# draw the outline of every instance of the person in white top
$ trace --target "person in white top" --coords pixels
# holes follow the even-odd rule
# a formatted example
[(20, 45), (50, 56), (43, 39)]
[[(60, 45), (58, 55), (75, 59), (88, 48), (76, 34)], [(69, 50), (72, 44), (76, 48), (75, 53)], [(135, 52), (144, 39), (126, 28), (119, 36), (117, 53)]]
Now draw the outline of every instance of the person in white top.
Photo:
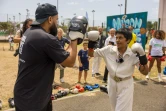
[(109, 35), (105, 41), (105, 46), (107, 46), (112, 42), (113, 45), (116, 45), (116, 38), (115, 33), (117, 31), (113, 28), (111, 30), (110, 28), (108, 35)]
[[(143, 74), (146, 75), (148, 74), (148, 70), (147, 61), (146, 55), (141, 45), (137, 43), (134, 43), (131, 48), (128, 48), (128, 44), (130, 41), (132, 37), (132, 33), (125, 29), (118, 29), (120, 30), (116, 31), (116, 40), (117, 46), (111, 46), (109, 45), (103, 48), (99, 49), (97, 49), (93, 51), (94, 44), (95, 44), (93, 40), (94, 36), (89, 36), (89, 41), (88, 46), (90, 53), (89, 51), (89, 56), (100, 57), (102, 57), (104, 60), (106, 64), (106, 66), (109, 72), (107, 86), (109, 98), (110, 100), (112, 110), (110, 111), (132, 111), (133, 99), (134, 86), (133, 81), (132, 75), (134, 72), (135, 66), (139, 67), (139, 71)], [(136, 56), (136, 52), (138, 53), (139, 56)]]
[[(101, 62), (101, 57), (94, 57), (92, 65), (92, 77), (95, 77), (96, 74), (98, 76), (102, 74), (99, 73), (99, 70)], [(100, 37), (98, 41), (96, 42), (98, 42), (95, 47), (96, 48), (100, 48), (104, 47), (105, 40), (106, 38), (103, 34), (103, 28), (102, 27), (98, 27), (98, 31), (100, 35)]]
[[(116, 45), (116, 38), (115, 33), (116, 31), (113, 27), (111, 30), (110, 28), (108, 35), (109, 35), (105, 41), (105, 46), (111, 45), (114, 46)], [(106, 83), (107, 81), (108, 74), (108, 70), (105, 66), (105, 70), (103, 79), (103, 83)]]
[(149, 79), (150, 73), (153, 66), (155, 60), (157, 61), (158, 77), (159, 82), (163, 81), (162, 80), (161, 69), (161, 62), (160, 58), (163, 56), (165, 56), (165, 47), (164, 49), (165, 45), (165, 40), (164, 42), (165, 37), (162, 33), (162, 31), (158, 30), (156, 32), (155, 30), (154, 37), (150, 40), (149, 45), (149, 54), (152, 58), (152, 59), (149, 63), (149, 72), (147, 76), (146, 75), (146, 79)]

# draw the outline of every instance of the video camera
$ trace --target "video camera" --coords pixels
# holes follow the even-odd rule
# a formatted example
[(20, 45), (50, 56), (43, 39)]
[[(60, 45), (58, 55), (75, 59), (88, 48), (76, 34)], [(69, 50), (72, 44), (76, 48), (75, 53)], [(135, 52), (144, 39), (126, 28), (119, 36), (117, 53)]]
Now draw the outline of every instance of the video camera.
[(20, 48), (16, 49), (14, 54), (12, 55), (16, 57), (19, 53), (19, 49)]

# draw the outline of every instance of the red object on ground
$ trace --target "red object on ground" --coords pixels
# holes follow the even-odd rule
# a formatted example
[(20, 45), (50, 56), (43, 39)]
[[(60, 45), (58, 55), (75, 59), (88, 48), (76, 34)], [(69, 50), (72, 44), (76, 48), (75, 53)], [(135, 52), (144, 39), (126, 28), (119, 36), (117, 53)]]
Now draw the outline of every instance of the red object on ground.
[(148, 55), (147, 59), (148, 57), (148, 61), (151, 61), (152, 59), (151, 55)]
[(77, 89), (80, 89), (81, 87), (79, 84), (75, 86)]
[(166, 56), (162, 56), (160, 59), (161, 61), (165, 61), (166, 57)]
[(84, 92), (84, 88), (82, 86), (79, 90), (79, 92)]

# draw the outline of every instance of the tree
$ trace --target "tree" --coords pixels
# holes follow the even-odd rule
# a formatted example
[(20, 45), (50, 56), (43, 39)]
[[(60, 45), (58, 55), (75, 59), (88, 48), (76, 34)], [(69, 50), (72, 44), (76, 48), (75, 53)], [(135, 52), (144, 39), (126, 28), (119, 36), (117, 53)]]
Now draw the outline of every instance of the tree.
[(5, 34), (13, 33), (14, 31), (14, 27), (11, 22), (0, 22), (0, 31), (4, 33)]
[(153, 27), (156, 31), (158, 23), (156, 20), (153, 24)]
[(150, 29), (153, 27), (152, 21), (147, 21), (147, 28)]

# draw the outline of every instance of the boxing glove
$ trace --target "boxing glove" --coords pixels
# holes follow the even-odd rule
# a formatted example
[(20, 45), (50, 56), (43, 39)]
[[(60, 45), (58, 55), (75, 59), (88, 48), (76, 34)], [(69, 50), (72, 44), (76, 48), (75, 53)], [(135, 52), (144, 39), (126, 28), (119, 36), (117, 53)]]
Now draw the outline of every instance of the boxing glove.
[(65, 88), (64, 91), (68, 93), (66, 94), (69, 94), (70, 90), (67, 88)]
[(9, 106), (10, 108), (14, 108), (15, 106), (14, 102), (14, 98), (9, 98), (8, 100)]
[(97, 42), (100, 38), (99, 32), (97, 31), (90, 31), (87, 33), (88, 41), (89, 39), (88, 48), (93, 49), (94, 49), (95, 46)]
[(73, 94), (78, 94), (78, 92), (79, 92), (77, 88), (73, 88), (75, 89), (71, 89), (70, 92)]
[(81, 16), (75, 16), (75, 17), (71, 19), (69, 26), (69, 33), (68, 34), (70, 39), (72, 40), (76, 40), (77, 38), (77, 43), (78, 45), (82, 43), (87, 30), (88, 22), (86, 18), (87, 17)]
[(148, 61), (151, 61), (152, 59), (151, 55), (149, 53), (147, 59), (148, 57)]
[(81, 87), (79, 84), (75, 86), (75, 88), (80, 89)]
[(88, 56), (93, 57), (93, 55), (94, 49), (97, 44), (97, 42), (100, 38), (99, 32), (97, 31), (91, 31), (87, 33), (88, 41), (89, 41), (88, 44)]
[(160, 59), (160, 61), (165, 61), (166, 59), (166, 55), (164, 53), (163, 55)]
[(131, 48), (132, 52), (137, 54), (138, 58), (139, 56), (140, 64), (142, 65), (146, 65), (148, 61), (147, 60), (145, 52), (141, 45), (138, 43), (134, 43)]

